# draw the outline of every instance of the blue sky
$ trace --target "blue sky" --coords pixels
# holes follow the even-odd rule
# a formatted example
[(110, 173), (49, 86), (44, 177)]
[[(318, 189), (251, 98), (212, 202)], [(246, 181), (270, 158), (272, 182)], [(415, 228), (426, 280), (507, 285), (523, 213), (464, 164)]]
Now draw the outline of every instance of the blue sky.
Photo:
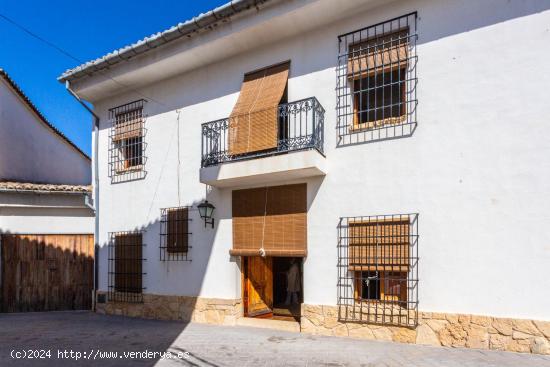
[[(178, 1), (163, 0), (147, 1), (142, 0), (126, 1), (69, 1), (51, 0), (47, 1), (9, 0), (0, 0), (0, 13), (8, 17), (81, 60), (88, 61), (104, 55), (109, 52), (169, 27), (227, 2), (227, 0)], [(31, 37), (0, 18), (0, 68), (4, 68), (45, 116), (51, 122), (86, 153), (91, 154), (91, 117), (65, 90), (65, 86), (55, 80), (62, 72), (77, 65), (75, 61)]]

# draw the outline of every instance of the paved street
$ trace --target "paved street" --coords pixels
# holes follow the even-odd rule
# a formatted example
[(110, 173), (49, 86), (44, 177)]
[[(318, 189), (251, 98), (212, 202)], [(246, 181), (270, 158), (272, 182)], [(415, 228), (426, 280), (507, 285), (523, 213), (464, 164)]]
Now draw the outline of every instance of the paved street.
[[(502, 352), (440, 348), (344, 338), (327, 337), (243, 327), (227, 327), (166, 321), (146, 320), (100, 315), (84, 311), (77, 312), (26, 313), (22, 314), (0, 314), (0, 366), (89, 366), (93, 365), (110, 366), (360, 366), (368, 367), (419, 366), (454, 366), (537, 367), (550, 366), (550, 356), (531, 355)], [(160, 352), (170, 352), (172, 357), (160, 356)], [(29, 352), (39, 358), (28, 358)], [(131, 351), (142, 354), (128, 355)]]

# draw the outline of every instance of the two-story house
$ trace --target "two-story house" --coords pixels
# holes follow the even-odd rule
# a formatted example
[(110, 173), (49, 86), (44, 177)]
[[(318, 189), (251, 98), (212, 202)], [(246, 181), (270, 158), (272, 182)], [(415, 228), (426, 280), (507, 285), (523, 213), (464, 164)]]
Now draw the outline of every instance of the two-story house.
[(299, 329), (306, 332), (438, 345), (550, 353), (549, 231), (545, 229), (550, 208), (548, 155), (550, 130), (545, 129), (547, 101), (550, 5), (543, 0), (463, 2), (457, 1), (293, 0), (239, 0), (230, 3), (68, 71), (58, 78), (81, 98), (91, 101), (100, 120), (95, 135), (99, 206), (98, 311), (124, 315)]
[(91, 201), (91, 159), (49, 121), (15, 81), (5, 70), (0, 69), (0, 312), (65, 310), (69, 309), (90, 309), (92, 305), (94, 254), (94, 212)]

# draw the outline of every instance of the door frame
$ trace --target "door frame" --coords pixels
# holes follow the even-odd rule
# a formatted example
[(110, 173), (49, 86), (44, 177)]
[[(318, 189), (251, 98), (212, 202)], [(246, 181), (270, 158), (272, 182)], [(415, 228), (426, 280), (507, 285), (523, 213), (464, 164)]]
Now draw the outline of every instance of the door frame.
[[(240, 256), (241, 276), (241, 296), (243, 307), (243, 317), (260, 318), (271, 318), (273, 315), (273, 308), (272, 312), (264, 315), (253, 316), (249, 316), (248, 310), (249, 304), (249, 288), (248, 290), (249, 284), (248, 274), (249, 272), (249, 260), (250, 256)], [(304, 300), (305, 296), (304, 291), (304, 280), (303, 276), (304, 268), (304, 257), (295, 257), (301, 259), (299, 260), (300, 274), (301, 290), (300, 292), (299, 303), (302, 304)], [(272, 287), (272, 298), (274, 298), (274, 287)], [(277, 257), (271, 257), (274, 259)], [(274, 281), (274, 278), (271, 280)]]
[(243, 305), (243, 315), (244, 317), (248, 317), (248, 289), (247, 285), (248, 275), (248, 257), (246, 256), (241, 256), (241, 290), (242, 296), (241, 294)]

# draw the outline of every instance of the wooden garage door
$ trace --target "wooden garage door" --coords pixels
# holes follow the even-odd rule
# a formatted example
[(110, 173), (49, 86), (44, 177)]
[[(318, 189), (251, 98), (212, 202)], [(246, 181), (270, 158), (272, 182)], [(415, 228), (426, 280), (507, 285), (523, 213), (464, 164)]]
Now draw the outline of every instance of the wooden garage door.
[(1, 245), (0, 262), (1, 266), (0, 311), (11, 312), (65, 310), (90, 309), (92, 301), (94, 250), (93, 235), (1, 235)]

